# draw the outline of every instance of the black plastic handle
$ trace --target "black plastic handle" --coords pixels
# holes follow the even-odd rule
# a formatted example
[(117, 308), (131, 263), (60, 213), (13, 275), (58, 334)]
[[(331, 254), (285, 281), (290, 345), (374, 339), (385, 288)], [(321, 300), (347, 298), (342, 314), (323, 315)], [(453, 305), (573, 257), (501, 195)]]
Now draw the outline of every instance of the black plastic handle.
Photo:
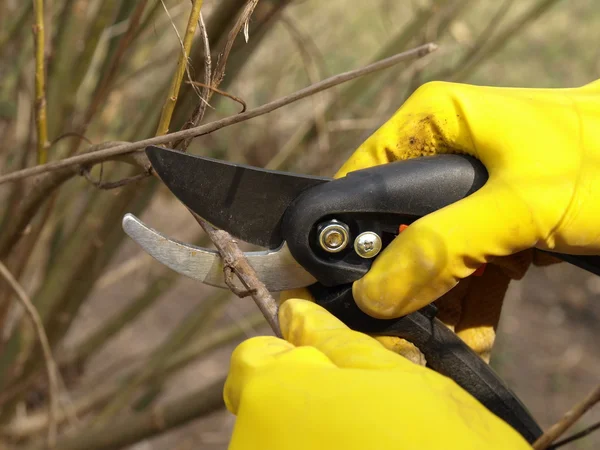
[(435, 316), (437, 309), (432, 305), (399, 319), (387, 320), (374, 319), (360, 310), (353, 299), (350, 285), (339, 288), (326, 288), (318, 283), (309, 288), (318, 303), (353, 329), (377, 335), (397, 336), (407, 340), (417, 346), (425, 356), (428, 367), (450, 378), (477, 399), (493, 413), (510, 425), (531, 444), (542, 434), (542, 430), (518, 398), (498, 376), (491, 367), (487, 364), (462, 341), (459, 337), (440, 322)]
[[(488, 179), (488, 173), (482, 163), (472, 157), (464, 155), (436, 155), (391, 163), (352, 172), (345, 177), (320, 184), (304, 191), (286, 210), (282, 226), (283, 235), (294, 258), (321, 283), (326, 286), (336, 286), (356, 281), (366, 274), (374, 260), (358, 257), (351, 244), (340, 253), (327, 253), (318, 246), (317, 226), (333, 218), (348, 225), (352, 239), (364, 231), (376, 232), (382, 237), (384, 248), (397, 235), (399, 224), (410, 224), (419, 218), (464, 198), (481, 188)], [(557, 257), (600, 276), (600, 256), (563, 255), (559, 253), (547, 252)]]

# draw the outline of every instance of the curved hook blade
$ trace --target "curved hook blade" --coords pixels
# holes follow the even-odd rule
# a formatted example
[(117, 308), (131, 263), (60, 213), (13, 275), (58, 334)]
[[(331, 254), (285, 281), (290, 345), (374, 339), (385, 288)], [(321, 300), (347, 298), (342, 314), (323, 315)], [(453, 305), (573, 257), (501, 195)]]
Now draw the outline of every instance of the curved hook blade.
[[(126, 214), (123, 219), (122, 224), (124, 231), (151, 256), (174, 271), (207, 284), (221, 288), (228, 288), (224, 280), (223, 264), (219, 254), (215, 251), (191, 245), (172, 239), (149, 227), (132, 214)], [(289, 251), (285, 241), (282, 246), (275, 250), (248, 252), (244, 253), (248, 261), (268, 290), (273, 292), (304, 287), (308, 286), (316, 282), (315, 278), (297, 263)], [(234, 282), (240, 289), (244, 288), (235, 276)]]

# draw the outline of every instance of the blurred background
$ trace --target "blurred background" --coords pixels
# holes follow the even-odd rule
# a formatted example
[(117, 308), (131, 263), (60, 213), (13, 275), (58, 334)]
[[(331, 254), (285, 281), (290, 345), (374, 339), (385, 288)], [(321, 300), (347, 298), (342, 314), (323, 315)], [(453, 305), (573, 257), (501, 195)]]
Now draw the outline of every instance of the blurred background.
[[(193, 217), (153, 178), (140, 176), (140, 167), (114, 160), (80, 173), (60, 171), (0, 187), (0, 258), (18, 279), (40, 313), (62, 375), (57, 449), (226, 449), (234, 418), (222, 409), (221, 390), (232, 348), (244, 338), (271, 332), (252, 302), (174, 274), (141, 251), (121, 230), (121, 217), (128, 211), (172, 238), (209, 246)], [(373, 130), (383, 123), (420, 84), (435, 79), (501, 86), (574, 88), (600, 77), (600, 55), (597, 47), (600, 13), (594, 0), (444, 1), (259, 0), (250, 19), (248, 44), (237, 30), (219, 89), (242, 99), (251, 109), (339, 72), (350, 70), (430, 41), (441, 46), (436, 52), (339, 86), (266, 115), (193, 140), (189, 152), (301, 173), (330, 175)], [(92, 143), (139, 140), (155, 135), (180, 53), (192, 4), (184, 0), (45, 0), (44, 15), (48, 160), (83, 152)], [(492, 364), (521, 398), (542, 426), (547, 428), (597, 384), (600, 372), (600, 279), (564, 263), (544, 269), (531, 269), (523, 280), (512, 283), (506, 302)], [(8, 285), (0, 280), (0, 448), (42, 448), (48, 424), (48, 386), (43, 357), (31, 325)], [(37, 164), (34, 26), (36, 1), (1, 0), (0, 5), (0, 174)], [(214, 70), (247, 0), (204, 0), (202, 10)], [(169, 131), (182, 129), (201, 103), (189, 78), (204, 83), (206, 52), (198, 28)], [(238, 113), (241, 105), (216, 93), (211, 99), (202, 123)], [(564, 448), (592, 449), (600, 447), (599, 432)], [(598, 407), (574, 426), (574, 431), (600, 420)]]

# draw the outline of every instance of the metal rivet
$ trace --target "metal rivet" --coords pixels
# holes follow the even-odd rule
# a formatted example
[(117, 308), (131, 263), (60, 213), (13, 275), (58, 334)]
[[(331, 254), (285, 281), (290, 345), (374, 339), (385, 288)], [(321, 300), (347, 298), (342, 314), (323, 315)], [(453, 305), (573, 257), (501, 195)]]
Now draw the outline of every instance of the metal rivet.
[(380, 252), (382, 247), (382, 243), (381, 238), (377, 234), (373, 232), (368, 231), (362, 233), (358, 235), (354, 242), (354, 248), (357, 254), (361, 257), (367, 259), (373, 258)]
[(343, 223), (336, 220), (332, 220), (323, 224), (319, 228), (319, 242), (321, 247), (326, 251), (330, 253), (336, 253), (342, 251), (348, 245), (349, 239), (349, 228)]

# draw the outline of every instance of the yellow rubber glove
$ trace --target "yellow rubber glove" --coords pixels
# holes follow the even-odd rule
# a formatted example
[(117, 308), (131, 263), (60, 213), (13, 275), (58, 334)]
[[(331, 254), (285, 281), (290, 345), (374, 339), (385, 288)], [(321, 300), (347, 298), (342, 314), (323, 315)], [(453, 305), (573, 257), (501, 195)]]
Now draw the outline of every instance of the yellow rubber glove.
[(229, 449), (234, 450), (325, 450), (382, 449), (407, 450), (532, 449), (520, 435), (447, 377), (415, 364), (386, 349), (375, 339), (349, 329), (321, 307), (307, 300), (291, 299), (282, 304), (279, 315), (284, 340), (269, 336), (252, 338), (239, 345), (232, 355), (230, 372), (225, 384), (224, 395), (226, 406), (237, 417)]
[[(437, 299), (441, 319), (488, 362), (503, 299), (510, 280), (521, 278), (531, 263), (548, 264), (552, 258), (533, 251), (533, 247), (569, 253), (597, 254), (600, 249), (600, 232), (598, 228), (600, 207), (600, 82), (574, 89), (524, 89), (484, 87), (433, 81), (419, 88), (386, 123), (358, 148), (335, 176), (340, 177), (352, 171), (384, 163), (440, 153), (465, 153), (481, 159), (491, 176), (485, 187), (468, 198), (427, 216), (411, 225), (378, 256), (367, 275), (354, 284), (353, 293), (360, 308), (375, 317), (390, 318), (408, 314)], [(379, 338), (386, 346), (406, 355), (406, 348), (393, 338)], [(482, 277), (469, 277), (482, 263), (490, 263)], [(307, 293), (294, 292), (295, 297), (309, 298)]]
[(489, 171), (489, 180), (484, 187), (469, 197), (420, 219), (405, 230), (376, 259), (370, 271), (353, 286), (354, 297), (360, 308), (374, 317), (383, 318), (398, 317), (412, 312), (439, 298), (484, 263), (495, 257), (509, 255), (531, 248), (546, 249), (575, 254), (597, 254), (600, 250), (600, 82), (574, 89), (524, 89), (484, 87), (433, 81), (419, 88), (385, 125), (367, 140), (342, 167), (339, 174), (399, 159), (441, 153), (465, 153), (480, 159)]

